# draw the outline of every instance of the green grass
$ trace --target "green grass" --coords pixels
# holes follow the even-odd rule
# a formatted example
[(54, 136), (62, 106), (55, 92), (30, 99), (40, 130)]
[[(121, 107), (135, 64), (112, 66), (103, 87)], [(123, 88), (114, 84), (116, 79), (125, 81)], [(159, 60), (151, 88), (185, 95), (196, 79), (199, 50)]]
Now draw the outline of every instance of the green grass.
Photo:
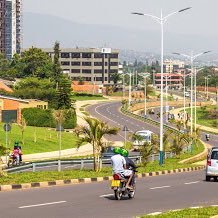
[[(59, 143), (58, 134), (54, 129), (50, 130), (47, 128), (37, 127), (33, 127), (27, 126), (24, 132), (24, 145), (22, 145), (22, 150), (24, 154), (29, 154), (45, 152), (55, 151), (59, 150)], [(66, 132), (62, 132), (62, 150), (77, 147), (77, 138), (74, 134)], [(12, 148), (15, 140), (22, 141), (21, 131), (19, 127), (15, 124), (12, 124), (12, 128), (10, 132), (8, 132), (8, 142), (9, 146), (8, 147)], [(0, 143), (4, 145), (5, 147), (6, 134), (3, 129), (3, 125), (1, 122), (0, 127)], [(36, 136), (37, 140), (38, 141), (34, 142), (34, 132), (36, 132)]]
[(179, 211), (171, 211), (158, 215), (147, 215), (140, 217), (143, 218), (210, 218), (211, 216), (218, 215), (218, 207), (204, 207), (206, 208), (192, 209), (186, 209)]
[(98, 96), (99, 95), (94, 95), (92, 96), (73, 96), (73, 98), (71, 99), (78, 101), (93, 100), (105, 100), (106, 98), (100, 95)]
[[(214, 127), (218, 127), (218, 124), (217, 117), (213, 118), (215, 119), (210, 118), (209, 113), (209, 111), (214, 110), (215, 112), (215, 109), (218, 117), (218, 108), (215, 106), (207, 106), (205, 107), (197, 107), (197, 124), (214, 128)], [(190, 111), (192, 110), (188, 109), (185, 111), (189, 114), (192, 112)]]
[[(14, 174), (10, 174), (9, 173), (7, 177), (0, 177), (0, 184), (18, 184), (32, 182), (52, 181), (55, 180), (71, 179), (84, 178), (92, 178), (97, 177), (110, 176), (112, 175), (112, 171), (111, 167), (104, 167), (101, 172), (94, 172), (94, 171), (90, 169), (78, 170), (68, 170), (60, 172), (54, 171), (36, 172), (34, 173), (30, 172), (26, 172)], [(192, 165), (190, 164), (180, 164), (177, 162), (194, 154), (185, 154), (178, 157), (170, 158), (165, 160), (165, 162), (161, 167), (158, 162), (158, 161), (151, 162), (146, 165), (146, 167), (142, 166), (141, 165), (138, 169), (138, 173), (146, 173), (159, 171), (164, 170), (170, 170), (183, 168), (192, 167)]]

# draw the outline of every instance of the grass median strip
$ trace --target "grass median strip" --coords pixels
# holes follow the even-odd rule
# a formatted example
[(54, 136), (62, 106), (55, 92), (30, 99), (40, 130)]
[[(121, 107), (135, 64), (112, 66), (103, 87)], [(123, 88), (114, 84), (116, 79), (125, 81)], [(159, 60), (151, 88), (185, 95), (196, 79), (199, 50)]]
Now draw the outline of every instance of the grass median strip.
[[(101, 172), (96, 172), (91, 169), (77, 170), (66, 170), (61, 172), (53, 171), (32, 172), (27, 172), (12, 174), (8, 174), (8, 176), (4, 177), (0, 177), (0, 185), (11, 184), (35, 183), (46, 181), (64, 180), (77, 179), (89, 178), (104, 177), (110, 176), (112, 175), (112, 171), (111, 167), (106, 167), (101, 170)], [(183, 168), (194, 167), (190, 164), (178, 164), (178, 158), (172, 158), (166, 160), (164, 165), (160, 166), (158, 162), (159, 161), (152, 162), (150, 163), (145, 167), (140, 166), (138, 169), (138, 174), (142, 174), (161, 171), (160, 172), (167, 170), (170, 171), (174, 169), (179, 169)]]
[(210, 206), (212, 207), (196, 208), (192, 208), (181, 210), (175, 211), (171, 211), (164, 213), (163, 213), (156, 215), (146, 215), (139, 217), (142, 218), (196, 218), (209, 218), (213, 216), (218, 215), (218, 209), (217, 205), (216, 207)]

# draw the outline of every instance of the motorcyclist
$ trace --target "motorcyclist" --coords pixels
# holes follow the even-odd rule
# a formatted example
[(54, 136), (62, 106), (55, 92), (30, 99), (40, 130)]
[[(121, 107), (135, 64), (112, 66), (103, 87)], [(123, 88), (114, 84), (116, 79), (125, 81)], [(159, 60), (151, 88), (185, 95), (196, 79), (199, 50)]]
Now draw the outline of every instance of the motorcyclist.
[(121, 149), (121, 155), (125, 158), (126, 162), (126, 165), (127, 169), (132, 169), (133, 171), (133, 176), (130, 184), (131, 184), (132, 187), (135, 183), (135, 172), (134, 174), (136, 167), (137, 169), (137, 167), (134, 162), (133, 160), (128, 157), (129, 156), (129, 152), (125, 149)]
[(209, 141), (210, 135), (207, 133), (205, 136), (207, 141)]
[(126, 188), (130, 189), (134, 189), (130, 186), (130, 183), (132, 179), (133, 175), (133, 171), (128, 169), (127, 170), (126, 162), (125, 158), (121, 155), (122, 149), (118, 147), (115, 147), (113, 150), (114, 154), (111, 158), (113, 170), (114, 175), (115, 174), (120, 174), (126, 177), (129, 177), (127, 182), (126, 184)]

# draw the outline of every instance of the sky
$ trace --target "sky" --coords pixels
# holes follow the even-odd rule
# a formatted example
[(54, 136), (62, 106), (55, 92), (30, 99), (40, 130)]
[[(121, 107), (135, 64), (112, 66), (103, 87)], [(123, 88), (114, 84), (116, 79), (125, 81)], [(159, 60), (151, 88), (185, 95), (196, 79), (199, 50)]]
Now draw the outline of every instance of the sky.
[[(149, 31), (160, 31), (160, 25), (153, 20), (147, 17), (132, 15), (131, 12), (140, 12), (160, 16), (161, 9), (163, 10), (163, 14), (166, 15), (172, 12), (188, 7), (192, 7), (192, 9), (185, 12), (174, 15), (169, 19), (164, 27), (165, 33), (169, 32), (171, 33), (192, 35), (194, 44), (196, 49), (195, 39), (199, 36), (205, 37), (205, 40), (213, 40), (218, 37), (218, 14), (217, 10), (218, 6), (218, 0), (106, 0), (30, 0), (23, 0), (23, 8), (24, 12), (47, 14), (57, 16), (77, 23), (90, 24), (97, 24), (115, 26), (132, 29), (139, 29), (147, 31), (149, 36)], [(199, 50), (204, 49), (204, 47), (207, 43), (202, 39), (202, 43), (197, 40)]]

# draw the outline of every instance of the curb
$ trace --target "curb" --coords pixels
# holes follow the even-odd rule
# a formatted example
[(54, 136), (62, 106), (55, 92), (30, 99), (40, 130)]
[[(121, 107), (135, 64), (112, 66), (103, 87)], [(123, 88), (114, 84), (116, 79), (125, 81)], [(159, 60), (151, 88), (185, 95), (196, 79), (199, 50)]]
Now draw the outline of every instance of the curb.
[[(160, 211), (151, 213), (148, 214), (144, 214), (146, 215), (153, 216), (159, 215), (170, 212), (174, 212), (181, 211), (185, 209), (199, 209), (207, 207), (218, 207), (218, 205), (207, 205), (205, 206), (198, 206), (186, 208), (180, 209), (176, 209), (163, 212), (158, 212)], [(214, 215), (216, 216), (212, 216), (209, 218), (218, 218), (218, 215)], [(135, 218), (139, 218), (141, 217), (137, 217)]]
[[(105, 181), (109, 181), (113, 179), (113, 176), (106, 176), (106, 177), (86, 178), (75, 179), (61, 180), (50, 181), (40, 182), (26, 183), (20, 184), (4, 185), (0, 185), (0, 192), (3, 191), (22, 190), (33, 188), (41, 188), (58, 186), (69, 185), (86, 183), (99, 182)], [(136, 178), (142, 178), (147, 177), (158, 176), (162, 175), (179, 173), (184, 172), (189, 172), (194, 171), (201, 170), (205, 168), (204, 166), (195, 166), (197, 167), (181, 168), (182, 169), (166, 170), (161, 171), (146, 173), (136, 174)]]

